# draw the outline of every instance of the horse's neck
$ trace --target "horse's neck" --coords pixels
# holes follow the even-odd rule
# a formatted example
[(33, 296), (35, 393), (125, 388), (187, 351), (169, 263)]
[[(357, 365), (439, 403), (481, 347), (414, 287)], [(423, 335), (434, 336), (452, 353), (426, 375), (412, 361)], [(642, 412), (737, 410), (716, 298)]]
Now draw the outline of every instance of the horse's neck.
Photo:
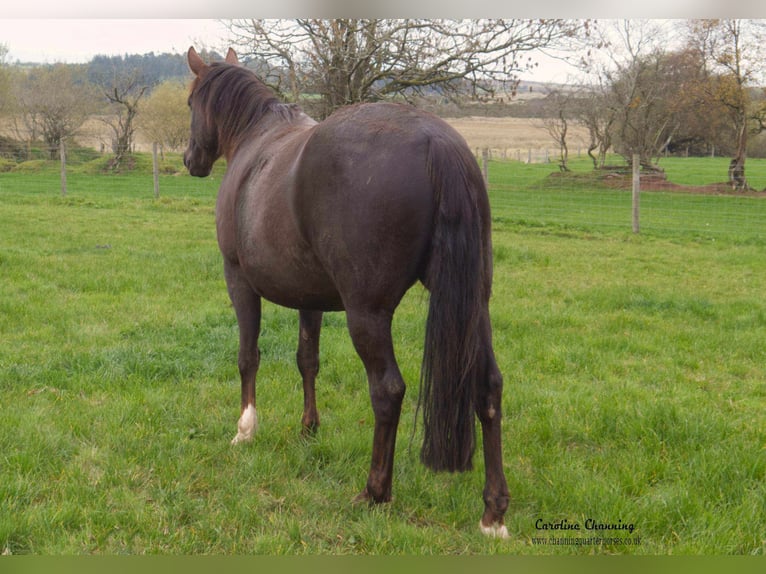
[(233, 140), (232, 144), (225, 148), (224, 154), (229, 162), (241, 151), (249, 155), (257, 154), (262, 151), (272, 150), (279, 140), (307, 130), (318, 123), (298, 108), (292, 109), (279, 109), (271, 110), (267, 113), (248, 131)]

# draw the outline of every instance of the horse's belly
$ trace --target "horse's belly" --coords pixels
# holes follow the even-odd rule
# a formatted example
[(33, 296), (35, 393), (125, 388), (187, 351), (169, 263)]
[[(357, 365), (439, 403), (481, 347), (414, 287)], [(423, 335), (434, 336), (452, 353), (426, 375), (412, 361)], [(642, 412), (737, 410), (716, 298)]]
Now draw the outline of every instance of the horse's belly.
[(339, 311), (345, 309), (340, 295), (330, 279), (324, 272), (311, 266), (299, 265), (294, 266), (285, 261), (277, 265), (255, 261), (244, 265), (248, 280), (255, 291), (262, 297), (281, 306), (298, 309), (329, 311)]

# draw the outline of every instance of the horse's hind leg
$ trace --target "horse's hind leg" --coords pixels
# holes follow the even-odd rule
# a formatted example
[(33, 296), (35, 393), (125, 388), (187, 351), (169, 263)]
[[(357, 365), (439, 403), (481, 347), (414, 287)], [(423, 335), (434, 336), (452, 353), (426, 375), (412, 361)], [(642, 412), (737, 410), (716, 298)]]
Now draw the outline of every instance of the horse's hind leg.
[(225, 264), (225, 276), (230, 297), (236, 313), (240, 333), (238, 364), (241, 381), (241, 412), (237, 427), (238, 431), (231, 444), (235, 444), (252, 439), (258, 425), (255, 395), (255, 380), (260, 361), (260, 353), (258, 345), (261, 317), (261, 298), (255, 294), (236, 266)]
[(355, 501), (384, 502), (390, 501), (391, 497), (393, 469), (396, 435), (405, 388), (404, 382), (395, 359), (391, 334), (391, 326), (392, 314), (387, 312), (362, 312), (348, 310), (347, 315), (348, 327), (356, 350), (363, 362), (367, 373), (370, 394), (375, 421), (371, 465), (366, 487)]
[(302, 418), (302, 424), (304, 432), (311, 433), (315, 432), (320, 423), (316, 405), (315, 382), (319, 369), (319, 339), (322, 320), (322, 312), (300, 310), (300, 326), (297, 356), (298, 367), (303, 380), (304, 400), (304, 406)]
[(480, 530), (487, 535), (505, 538), (509, 536), (503, 520), (509, 503), (509, 493), (503, 469), (501, 438), (501, 401), (503, 381), (492, 348), (489, 321), (485, 316), (484, 334), (485, 370), (483, 377), (478, 381), (476, 411), (481, 424), (483, 436), (483, 450), (485, 465), (485, 486), (483, 494), (485, 510), (480, 523)]

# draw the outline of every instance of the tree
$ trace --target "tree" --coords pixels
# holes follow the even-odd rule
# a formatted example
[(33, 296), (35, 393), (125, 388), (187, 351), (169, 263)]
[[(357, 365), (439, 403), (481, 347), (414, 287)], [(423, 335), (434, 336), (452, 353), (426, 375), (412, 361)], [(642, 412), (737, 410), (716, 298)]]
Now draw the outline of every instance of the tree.
[(576, 120), (588, 129), (590, 141), (588, 145), (587, 153), (593, 163), (594, 169), (600, 169), (605, 167), (607, 154), (612, 146), (613, 128), (616, 118), (616, 108), (610, 104), (608, 88), (602, 83), (583, 86), (573, 104)]
[(11, 102), (10, 91), (10, 81), (8, 72), (5, 65), (5, 60), (9, 51), (5, 44), (0, 44), (0, 115), (7, 113), (9, 107)]
[(73, 66), (61, 64), (31, 69), (14, 87), (14, 95), (30, 139), (42, 137), (48, 147), (51, 159), (56, 157), (62, 141), (76, 134), (79, 129), (96, 107), (96, 101), (93, 87), (86, 81), (82, 70)]
[(329, 20), (298, 19), (294, 20), (235, 20), (228, 25), (234, 41), (244, 59), (250, 59), (260, 76), (287, 100), (301, 101), (307, 93), (319, 95), (318, 113), (322, 118), (338, 107), (356, 102), (373, 101), (396, 96), (408, 98), (428, 91), (450, 96), (468, 91), (475, 97), (491, 94), (499, 87), (516, 87), (515, 73), (534, 65), (528, 54), (537, 49), (565, 45), (587, 35), (591, 23), (560, 20), (469, 20), (457, 21), (437, 20), (335, 19)]
[(664, 55), (664, 73), (668, 95), (665, 100), (670, 112), (675, 119), (676, 129), (672, 139), (664, 150), (668, 152), (679, 152), (703, 155), (713, 152), (726, 153), (730, 130), (726, 119), (727, 111), (721, 104), (707, 95), (715, 78), (711, 78), (705, 71), (705, 63), (698, 51), (684, 47), (678, 50)]
[(189, 111), (186, 103), (188, 96), (188, 89), (179, 81), (169, 80), (161, 84), (154, 89), (144, 102), (139, 120), (139, 127), (149, 138), (153, 142), (159, 143), (162, 149), (166, 147), (172, 150), (176, 150), (184, 146), (188, 138), (189, 126)]
[(666, 41), (664, 31), (653, 22), (624, 20), (614, 24), (612, 31), (617, 40), (610, 45), (611, 67), (603, 71), (605, 82), (609, 87), (609, 104), (615, 113), (613, 140), (616, 150), (631, 164), (634, 153), (639, 156), (643, 168), (658, 171), (657, 159), (673, 138), (679, 126), (677, 117), (673, 112), (671, 104), (677, 86), (672, 81), (671, 68), (663, 46)]
[(762, 129), (764, 113), (760, 107), (753, 110), (750, 94), (750, 86), (759, 79), (757, 74), (762, 71), (762, 63), (765, 55), (763, 46), (766, 42), (766, 27), (763, 22), (732, 19), (724, 20), (699, 20), (690, 22), (688, 27), (687, 42), (691, 49), (697, 50), (707, 64), (705, 70), (710, 80), (707, 85), (705, 94), (709, 99), (722, 105), (728, 110), (728, 117), (734, 132), (734, 152), (729, 167), (729, 181), (734, 190), (748, 190), (749, 186), (745, 173), (748, 138), (751, 133), (757, 133)]
[(112, 61), (112, 67), (95, 74), (96, 82), (107, 105), (108, 113), (102, 120), (112, 129), (113, 135), (112, 150), (114, 154), (113, 164), (115, 168), (119, 166), (125, 157), (131, 154), (136, 129), (135, 120), (139, 110), (139, 104), (150, 88), (150, 83), (144, 76), (140, 68), (127, 64), (123, 65), (119, 62)]
[(572, 105), (572, 94), (559, 90), (554, 90), (548, 95), (546, 104), (547, 112), (542, 120), (543, 126), (555, 142), (559, 148), (559, 167), (562, 172), (569, 171), (568, 162), (568, 148), (567, 137), (570, 120), (573, 112)]

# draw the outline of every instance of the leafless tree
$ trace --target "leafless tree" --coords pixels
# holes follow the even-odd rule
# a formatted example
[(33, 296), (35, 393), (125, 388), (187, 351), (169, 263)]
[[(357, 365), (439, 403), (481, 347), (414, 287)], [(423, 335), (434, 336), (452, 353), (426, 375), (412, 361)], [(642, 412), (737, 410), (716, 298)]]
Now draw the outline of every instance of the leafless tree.
[(593, 163), (594, 169), (600, 169), (605, 167), (607, 155), (612, 146), (612, 140), (617, 114), (616, 108), (610, 101), (608, 87), (596, 80), (596, 82), (581, 87), (576, 97), (574, 114), (577, 122), (587, 128), (589, 135), (589, 142), (587, 152)]
[(47, 145), (51, 158), (55, 157), (62, 141), (76, 134), (89, 115), (93, 112), (97, 105), (93, 88), (78, 71), (75, 67), (63, 64), (35, 68), (22, 75), (17, 76), (13, 88), (19, 114), (26, 129), (27, 140), (42, 137)]
[(517, 83), (516, 73), (535, 65), (530, 56), (535, 49), (567, 45), (587, 36), (591, 23), (587, 21), (548, 20), (503, 20), (334, 19), (330, 20), (297, 19), (293, 20), (233, 20), (228, 25), (233, 42), (245, 59), (249, 59), (266, 82), (291, 101), (309, 101), (311, 95), (319, 97), (318, 115), (326, 116), (339, 106), (357, 102), (378, 100), (396, 95), (405, 98), (433, 91), (448, 97), (468, 91), (475, 97), (489, 96), (500, 87), (512, 91)]
[(672, 106), (668, 105), (671, 92), (668, 87), (669, 68), (665, 48), (668, 42), (667, 33), (657, 22), (644, 20), (621, 20), (605, 23), (598, 29), (602, 36), (601, 58), (595, 58), (590, 71), (595, 78), (596, 94), (603, 108), (602, 114), (598, 120), (593, 117), (593, 109), (588, 110), (585, 117), (592, 131), (592, 138), (597, 138), (600, 129), (608, 127), (615, 150), (630, 163), (632, 154), (639, 154), (642, 167), (653, 170), (658, 169), (656, 161), (660, 153), (672, 139), (678, 125)]
[(136, 68), (118, 68), (114, 66), (110, 73), (103, 73), (97, 77), (96, 82), (107, 105), (107, 113), (102, 119), (111, 128), (113, 135), (112, 150), (114, 154), (113, 166), (118, 167), (126, 156), (131, 153), (136, 129), (135, 119), (139, 111), (139, 104), (147, 93), (150, 87), (143, 77), (140, 70)]
[(567, 136), (570, 122), (574, 113), (572, 93), (562, 90), (553, 90), (547, 97), (547, 112), (545, 116), (542, 120), (543, 126), (555, 142), (559, 149), (559, 169), (563, 172), (569, 171), (568, 162), (568, 147)]
[(6, 113), (10, 103), (11, 103), (10, 92), (10, 81), (8, 72), (5, 65), (5, 60), (9, 51), (5, 44), (0, 44), (0, 114)]

